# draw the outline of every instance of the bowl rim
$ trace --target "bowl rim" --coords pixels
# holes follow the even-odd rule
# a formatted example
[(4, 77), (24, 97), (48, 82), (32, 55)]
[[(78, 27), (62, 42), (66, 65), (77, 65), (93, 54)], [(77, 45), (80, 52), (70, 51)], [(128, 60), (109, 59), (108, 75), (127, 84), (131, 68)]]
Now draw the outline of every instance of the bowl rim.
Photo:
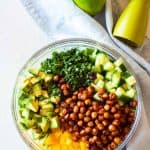
[(107, 55), (111, 55), (110, 54), (115, 57), (119, 57), (120, 56), (122, 57), (127, 68), (127, 70), (128, 70), (132, 73), (136, 80), (136, 84), (135, 86), (137, 91), (137, 95), (138, 105), (136, 111), (136, 116), (133, 124), (129, 132), (126, 136), (126, 137), (116, 149), (116, 150), (120, 150), (126, 146), (133, 136), (134, 135), (139, 123), (140, 119), (141, 119), (142, 103), (143, 97), (142, 99), (142, 94), (139, 82), (136, 74), (135, 73), (133, 68), (128, 59), (124, 59), (127, 57), (124, 54), (117, 51), (113, 48), (95, 40), (93, 40), (85, 38), (68, 38), (70, 39), (59, 40), (51, 43), (39, 49), (32, 55), (31, 56), (21, 68), (17, 75), (13, 90), (11, 103), (11, 107), (12, 115), (16, 128), (19, 133), (20, 136), (27, 145), (33, 149), (41, 150), (37, 144), (32, 140), (27, 140), (25, 135), (21, 129), (19, 127), (17, 123), (17, 117), (16, 117), (18, 113), (16, 111), (16, 101), (15, 103), (16, 98), (15, 98), (16, 96), (17, 82), (23, 70), (28, 66), (29, 66), (32, 61), (43, 53), (49, 49), (53, 49), (53, 47), (61, 46), (67, 44), (75, 44), (79, 43), (83, 45), (89, 45), (97, 47), (97, 49), (106, 51)]

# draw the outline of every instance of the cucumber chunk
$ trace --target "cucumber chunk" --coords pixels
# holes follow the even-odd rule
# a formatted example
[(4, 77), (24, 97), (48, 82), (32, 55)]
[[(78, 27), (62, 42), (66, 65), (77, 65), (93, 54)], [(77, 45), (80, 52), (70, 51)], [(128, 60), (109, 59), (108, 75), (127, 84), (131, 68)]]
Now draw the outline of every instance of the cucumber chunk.
[(133, 78), (135, 77), (131, 75), (130, 77), (129, 75), (129, 77), (125, 79), (126, 83), (131, 86), (135, 84), (136, 82), (135, 78)]
[(50, 126), (50, 123), (48, 119), (44, 117), (42, 117), (42, 121), (43, 122), (39, 123), (39, 125), (43, 132), (47, 132)]
[(131, 99), (133, 99), (134, 98), (136, 94), (136, 90), (132, 88), (130, 89), (126, 92), (126, 96)]
[(103, 69), (106, 71), (113, 71), (115, 67), (113, 63), (109, 61), (107, 62), (103, 65)]
[(110, 72), (106, 72), (105, 79), (109, 80), (113, 79), (112, 78), (113, 71), (108, 71)]
[(59, 128), (60, 127), (59, 122), (58, 116), (56, 116), (52, 118), (51, 118), (50, 122), (51, 120), (50, 127), (52, 129)]
[(114, 87), (118, 87), (121, 79), (121, 72), (117, 71), (115, 71), (112, 75), (112, 79), (111, 83), (112, 81), (112, 86)]
[(116, 60), (115, 59), (114, 65), (117, 67), (121, 66), (123, 63), (123, 59), (121, 57), (119, 58)]
[(93, 98), (95, 99), (93, 100), (100, 101), (101, 101), (101, 99), (98, 94), (97, 92), (96, 94), (94, 94)]

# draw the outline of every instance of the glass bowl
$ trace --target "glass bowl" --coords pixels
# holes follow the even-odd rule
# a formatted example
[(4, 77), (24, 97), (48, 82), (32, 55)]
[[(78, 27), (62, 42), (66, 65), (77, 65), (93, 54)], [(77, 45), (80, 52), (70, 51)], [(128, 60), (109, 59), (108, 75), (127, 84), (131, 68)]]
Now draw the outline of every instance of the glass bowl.
[(135, 87), (137, 91), (136, 100), (137, 98), (138, 104), (135, 113), (135, 120), (132, 126), (130, 131), (126, 136), (125, 140), (115, 149), (120, 150), (125, 147), (134, 134), (138, 125), (141, 115), (141, 107), (142, 99), (140, 87), (137, 79), (133, 70), (130, 65), (130, 64), (126, 58), (122, 55), (117, 52), (113, 49), (112, 49), (105, 45), (101, 44), (98, 42), (88, 39), (66, 39), (68, 40), (64, 40), (53, 43), (41, 49), (34, 54), (27, 62), (22, 68), (17, 77), (16, 83), (14, 89), (12, 100), (12, 110), (13, 116), (17, 129), (19, 132), (24, 141), (33, 149), (37, 150), (41, 150), (40, 146), (36, 143), (35, 142), (28, 133), (27, 131), (24, 131), (20, 129), (17, 123), (18, 121), (19, 116), (18, 111), (18, 101), (19, 91), (21, 87), (22, 80), (29, 74), (28, 72), (29, 68), (35, 68), (39, 67), (41, 62), (47, 58), (51, 57), (52, 52), (55, 51), (64, 51), (71, 48), (80, 48), (78, 49), (87, 48), (91, 48), (100, 50), (106, 52), (108, 55), (114, 59), (116, 59), (120, 57), (121, 56), (124, 60), (125, 65), (128, 71), (129, 70), (135, 77), (137, 82), (135, 86)]

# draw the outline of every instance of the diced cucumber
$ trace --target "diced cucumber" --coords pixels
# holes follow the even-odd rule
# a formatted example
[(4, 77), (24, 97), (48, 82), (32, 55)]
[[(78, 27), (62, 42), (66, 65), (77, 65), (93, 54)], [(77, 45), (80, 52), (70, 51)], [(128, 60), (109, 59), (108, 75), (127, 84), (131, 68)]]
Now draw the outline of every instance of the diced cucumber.
[(102, 88), (104, 88), (104, 81), (102, 80), (98, 80), (96, 84), (91, 83), (93, 84), (91, 84), (95, 89), (97, 91)]
[(95, 99), (93, 100), (99, 101), (103, 100), (99, 97), (98, 93), (95, 93), (93, 97)]
[(127, 71), (123, 73), (123, 79), (127, 79), (128, 77), (132, 76), (131, 73), (130, 73)]
[(40, 84), (35, 84), (32, 89), (33, 91), (33, 95), (37, 97), (41, 96), (42, 94), (42, 89)]
[(27, 105), (27, 107), (28, 109), (34, 111), (32, 112), (37, 112), (39, 109), (39, 104), (37, 100), (34, 100), (30, 101)]
[(95, 62), (96, 65), (104, 65), (105, 63), (109, 61), (109, 59), (105, 53), (101, 52), (102, 53), (97, 54)]
[(58, 96), (52, 96), (50, 99), (51, 102), (55, 104), (58, 104), (60, 101), (60, 97)]
[(113, 63), (109, 61), (107, 62), (103, 65), (103, 69), (106, 71), (113, 71), (115, 67)]
[(110, 72), (106, 72), (105, 79), (109, 80), (113, 79), (112, 78), (113, 71), (108, 71)]
[(98, 73), (96, 75), (96, 79), (94, 80), (94, 84), (95, 84), (100, 80), (104, 80), (104, 76)]
[(50, 126), (50, 123), (48, 119), (44, 117), (42, 117), (42, 121), (43, 122), (39, 123), (39, 125), (43, 132), (47, 132)]
[(111, 81), (107, 81), (107, 83), (105, 80), (105, 87), (108, 92), (110, 92), (114, 87)]
[(136, 94), (136, 90), (132, 88), (130, 89), (126, 92), (126, 96), (131, 99), (133, 99), (134, 98)]
[(123, 59), (121, 57), (119, 58), (116, 60), (115, 59), (114, 65), (117, 67), (121, 66), (123, 63)]
[(125, 79), (126, 83), (131, 86), (135, 84), (136, 82), (135, 78), (133, 78), (135, 77), (131, 75), (131, 76)]
[(60, 126), (58, 116), (56, 116), (52, 118), (51, 118), (50, 122), (51, 120), (50, 127), (52, 129), (59, 128)]
[(111, 83), (112, 81), (112, 86), (114, 87), (118, 87), (121, 79), (121, 72), (117, 71), (115, 71), (112, 75), (112, 79)]
[(29, 74), (30, 73), (35, 76), (37, 76), (39, 72), (39, 70), (37, 69), (30, 68), (29, 70)]
[(100, 73), (101, 71), (101, 66), (100, 65), (97, 65), (93, 66), (93, 70), (92, 68), (93, 72), (97, 73)]
[(122, 88), (126, 89), (124, 90), (128, 90), (132, 87), (126, 83), (124, 83), (123, 85), (122, 83)]
[(122, 87), (118, 87), (116, 90), (116, 92), (115, 92), (118, 97), (122, 97), (120, 96), (125, 95), (126, 92), (125, 91)]

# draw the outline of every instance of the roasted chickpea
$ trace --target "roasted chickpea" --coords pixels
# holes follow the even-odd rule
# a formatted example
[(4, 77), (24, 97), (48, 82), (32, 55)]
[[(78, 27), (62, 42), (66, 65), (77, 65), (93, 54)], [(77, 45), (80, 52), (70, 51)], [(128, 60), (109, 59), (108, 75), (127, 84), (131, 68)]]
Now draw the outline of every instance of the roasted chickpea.
[(83, 100), (87, 99), (88, 96), (87, 93), (82, 93), (79, 99)]
[(103, 89), (99, 89), (98, 92), (99, 95), (103, 95), (105, 92), (105, 90)]
[(106, 104), (104, 107), (105, 111), (109, 111), (110, 109), (110, 105)]
[(80, 113), (79, 112), (78, 117), (79, 119), (83, 119), (84, 118), (84, 114)]
[(85, 130), (86, 133), (89, 133), (93, 130), (89, 127), (86, 127)]
[(108, 95), (109, 94), (105, 93), (102, 95), (102, 98), (106, 100), (107, 98), (108, 100)]
[(110, 101), (111, 100), (115, 100), (116, 98), (116, 94), (114, 93), (110, 93), (109, 96)]
[(118, 113), (115, 113), (114, 116), (115, 119), (118, 119), (122, 116)]
[(111, 113), (116, 113), (117, 111), (116, 107), (113, 106), (111, 109)]
[(64, 97), (65, 96), (67, 96), (71, 93), (67, 90), (63, 90)]
[(92, 112), (91, 115), (92, 119), (95, 119), (97, 116), (97, 112)]
[(89, 121), (87, 125), (90, 127), (93, 127), (94, 125), (93, 121)]
[(116, 119), (117, 120), (115, 120), (111, 123), (116, 126), (119, 126), (120, 125), (120, 121)]
[(73, 111), (74, 113), (78, 113), (79, 109), (80, 108), (76, 105), (75, 107), (74, 105)]
[(94, 92), (94, 88), (92, 86), (88, 86), (88, 88), (87, 89), (89, 95), (90, 93), (90, 95)]
[(89, 122), (91, 120), (90, 117), (84, 117), (84, 122)]
[(121, 138), (120, 137), (116, 137), (115, 136), (114, 141), (116, 144), (120, 144), (121, 140)]
[(77, 115), (75, 113), (71, 113), (70, 116), (70, 117), (72, 120), (76, 120), (77, 119)]
[(77, 106), (81, 107), (84, 106), (84, 102), (78, 101), (77, 104)]
[(57, 82), (59, 81), (59, 76), (57, 75), (56, 74), (53, 78), (54, 81)]
[(84, 107), (80, 107), (80, 113), (85, 113), (86, 112), (86, 108)]
[(84, 135), (85, 134), (85, 130), (81, 130), (80, 133), (80, 135)]
[(72, 102), (72, 98), (67, 98), (66, 101), (67, 104), (70, 104)]
[(92, 130), (92, 134), (95, 135), (99, 134), (98, 133), (98, 129), (97, 128), (93, 128)]
[(136, 107), (137, 105), (137, 101), (134, 100), (130, 102), (130, 106), (132, 107)]
[(111, 124), (111, 125), (108, 126), (108, 128), (110, 132), (115, 131), (116, 131), (116, 126), (115, 126)]
[(103, 121), (104, 119), (104, 115), (99, 115), (98, 118), (99, 121)]
[(75, 100), (73, 101), (77, 100), (77, 96), (75, 95), (73, 95), (72, 98), (72, 100)]
[(86, 99), (85, 101), (85, 105), (91, 105), (91, 103), (92, 103), (90, 99)]
[(107, 119), (111, 118), (110, 117), (110, 114), (107, 112), (104, 113), (104, 118)]
[(99, 130), (103, 130), (104, 129), (104, 125), (100, 123), (97, 125), (97, 126)]
[(87, 110), (85, 115), (88, 116), (92, 115), (91, 114), (91, 111), (89, 110)]
[(101, 108), (98, 113), (101, 115), (103, 115), (105, 111), (105, 109), (103, 108)]
[(103, 120), (102, 123), (104, 126), (108, 126), (109, 124), (110, 123), (106, 120)]
[(77, 122), (78, 126), (80, 126), (80, 128), (83, 124), (83, 121), (81, 120)]
[(111, 145), (110, 143), (112, 149), (115, 149), (117, 147), (116, 143), (112, 142), (111, 141)]

